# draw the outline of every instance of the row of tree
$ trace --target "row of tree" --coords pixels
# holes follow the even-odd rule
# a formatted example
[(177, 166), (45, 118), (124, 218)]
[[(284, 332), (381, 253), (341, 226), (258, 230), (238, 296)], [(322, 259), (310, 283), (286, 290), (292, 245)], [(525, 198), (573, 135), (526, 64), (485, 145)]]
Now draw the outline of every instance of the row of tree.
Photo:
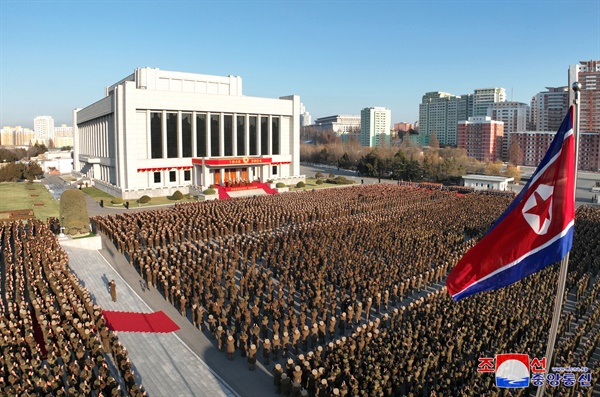
[(513, 165), (504, 166), (501, 162), (480, 162), (473, 158), (466, 156), (466, 150), (448, 147), (441, 148), (434, 143), (428, 147), (420, 147), (413, 145), (408, 137), (397, 146), (378, 148), (361, 147), (354, 139), (345, 143), (337, 142), (318, 144), (302, 144), (300, 149), (301, 161), (336, 166), (340, 168), (357, 171), (361, 175), (383, 178), (388, 178), (417, 181), (429, 181), (450, 184), (455, 184), (459, 183), (461, 176), (468, 174), (481, 174), (514, 177), (516, 181), (520, 180), (520, 173), (517, 167)]
[(40, 144), (36, 143), (35, 145), (31, 146), (27, 149), (19, 148), (11, 148), (11, 149), (0, 147), (0, 162), (12, 163), (20, 160), (29, 159), (37, 156), (48, 151), (48, 148), (44, 144)]
[(23, 163), (19, 162), (19, 163), (12, 162), (10, 163), (6, 163), (0, 164), (0, 182), (14, 182), (26, 179), (30, 181), (37, 179), (43, 175), (43, 171), (41, 167), (35, 162)]

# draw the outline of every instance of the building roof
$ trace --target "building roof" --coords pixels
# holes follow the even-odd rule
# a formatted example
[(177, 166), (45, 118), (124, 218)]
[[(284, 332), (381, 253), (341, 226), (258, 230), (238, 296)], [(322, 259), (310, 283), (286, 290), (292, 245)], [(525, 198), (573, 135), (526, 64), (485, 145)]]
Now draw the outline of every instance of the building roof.
[(466, 175), (461, 178), (466, 179), (467, 179), (483, 181), (498, 182), (509, 182), (514, 180), (514, 178), (510, 177), (495, 176), (481, 175), (472, 174), (470, 175)]

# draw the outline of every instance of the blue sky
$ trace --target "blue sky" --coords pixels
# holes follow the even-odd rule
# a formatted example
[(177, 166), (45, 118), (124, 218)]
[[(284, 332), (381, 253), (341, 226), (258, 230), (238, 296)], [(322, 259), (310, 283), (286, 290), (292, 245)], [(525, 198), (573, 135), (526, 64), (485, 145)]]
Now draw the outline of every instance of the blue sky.
[(393, 122), (418, 120), (418, 106), (425, 91), (445, 91), (456, 95), (472, 93), (475, 88), (505, 87), (508, 99), (529, 103), (532, 96), (550, 86), (567, 85), (567, 67), (581, 60), (600, 59), (600, 0), (486, 1), (173, 1), (20, 1), (0, 0), (0, 125), (22, 125), (30, 128), (36, 115), (52, 115), (57, 123), (72, 124), (72, 111), (101, 99), (105, 87), (132, 73), (135, 68), (148, 66), (162, 69), (206, 74), (242, 76), (244, 95), (271, 97), (298, 94), (313, 118), (337, 114), (359, 114), (362, 107), (383, 106), (391, 109)]

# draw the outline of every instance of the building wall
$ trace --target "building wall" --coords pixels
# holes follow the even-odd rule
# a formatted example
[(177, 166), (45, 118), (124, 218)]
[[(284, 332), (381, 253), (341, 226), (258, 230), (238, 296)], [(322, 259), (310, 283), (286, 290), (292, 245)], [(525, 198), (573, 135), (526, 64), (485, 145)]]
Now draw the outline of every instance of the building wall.
[[(137, 198), (142, 192), (151, 196), (168, 195), (177, 190), (184, 192), (194, 185), (209, 186), (207, 166), (193, 165), (192, 160), (216, 158), (268, 157), (272, 163), (257, 165), (259, 177), (264, 180), (272, 176), (274, 165), (278, 177), (299, 175), (299, 118), (300, 104), (298, 95), (276, 99), (241, 96), (241, 79), (173, 72), (163, 72), (156, 69), (139, 70), (107, 89), (107, 97), (85, 108), (74, 112), (75, 140), (75, 168), (81, 173), (91, 178), (107, 191), (120, 191), (124, 197)], [(257, 116), (257, 155), (249, 154), (249, 119)], [(237, 125), (238, 115), (244, 119), (243, 154), (237, 151)], [(189, 121), (191, 135), (184, 143), (184, 118)], [(225, 120), (232, 120), (229, 138), (225, 137)], [(279, 146), (273, 146), (277, 143), (275, 121), (279, 122)], [(198, 152), (199, 136), (206, 149), (204, 153)], [(200, 125), (204, 125), (205, 135), (196, 134)], [(214, 132), (210, 121), (214, 117), (218, 124)], [(263, 119), (265, 123), (264, 144), (261, 135)], [(205, 123), (198, 122), (197, 116), (205, 116)], [(225, 152), (225, 142), (231, 151)], [(219, 149), (211, 151), (213, 145)], [(161, 178), (155, 182), (155, 175)]]
[(502, 158), (503, 123), (498, 121), (493, 120), (489, 117), (470, 117), (468, 121), (463, 121), (458, 124), (458, 148), (466, 150), (468, 156), (473, 157), (480, 161), (495, 161), (503, 159)]
[(559, 128), (569, 108), (569, 90), (566, 85), (561, 87), (545, 87), (549, 91), (540, 92), (533, 97), (531, 103), (531, 127), (527, 130), (544, 131), (557, 131)]
[(468, 95), (457, 96), (443, 92), (428, 92), (422, 98), (422, 102), (419, 106), (419, 144), (428, 147), (431, 135), (435, 133), (440, 145), (445, 146), (457, 146), (457, 125), (459, 121), (467, 120), (470, 114), (470, 103), (472, 96)]
[(361, 110), (361, 129), (358, 138), (358, 142), (363, 146), (369, 147), (384, 146), (389, 145), (390, 140), (391, 112), (389, 109), (382, 107), (370, 107)]

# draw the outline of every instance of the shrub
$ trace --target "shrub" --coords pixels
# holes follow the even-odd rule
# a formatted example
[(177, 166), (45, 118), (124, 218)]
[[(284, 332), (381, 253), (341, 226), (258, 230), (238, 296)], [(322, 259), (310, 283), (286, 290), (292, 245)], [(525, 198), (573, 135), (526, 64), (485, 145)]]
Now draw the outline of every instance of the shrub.
[(339, 176), (334, 178), (328, 179), (326, 181), (327, 183), (344, 185), (347, 184), (351, 184), (356, 183), (352, 180), (350, 180), (342, 176)]
[(277, 188), (283, 188), (287, 186), (284, 183), (280, 182), (279, 181), (276, 185)]
[(116, 205), (123, 204), (123, 199), (119, 197), (116, 197), (111, 200), (111, 203)]
[(305, 183), (301, 181), (296, 184), (296, 188), (301, 188), (305, 187)]
[(323, 178), (324, 175), (320, 172), (318, 172), (315, 174), (315, 178)]
[(64, 190), (61, 196), (60, 203), (60, 212), (61, 226), (65, 227), (65, 231), (69, 234), (74, 235), (78, 234), (89, 233), (89, 217), (85, 197), (82, 191), (75, 189)]
[(329, 174), (329, 178), (335, 178), (335, 174), (331, 173)]
[(322, 185), (324, 183), (322, 179), (317, 179), (316, 182), (317, 185)]
[(183, 194), (178, 190), (176, 191), (175, 191), (171, 197), (171, 199), (175, 200), (179, 200), (183, 199)]
[(216, 194), (216, 190), (212, 188), (209, 188), (204, 191), (204, 194), (208, 195), (212, 195)]
[(147, 196), (148, 195), (144, 195), (137, 201), (142, 204), (146, 204), (150, 202), (151, 201), (151, 197)]

